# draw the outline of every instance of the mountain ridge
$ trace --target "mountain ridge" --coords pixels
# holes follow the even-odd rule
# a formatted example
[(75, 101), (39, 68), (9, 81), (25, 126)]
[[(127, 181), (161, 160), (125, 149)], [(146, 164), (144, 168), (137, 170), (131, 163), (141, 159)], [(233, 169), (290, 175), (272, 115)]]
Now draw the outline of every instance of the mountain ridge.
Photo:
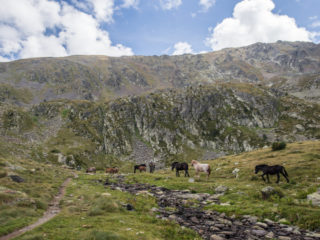
[[(58, 58), (43, 58), (25, 59), (7, 63), (0, 63), (0, 89), (11, 87), (29, 92), (33, 96), (30, 105), (46, 100), (63, 99), (83, 99), (97, 101), (103, 101), (129, 95), (137, 95), (154, 91), (158, 89), (171, 88), (179, 88), (192, 85), (209, 84), (220, 82), (244, 82), (261, 84), (285, 93), (294, 94), (298, 97), (318, 102), (320, 95), (311, 88), (320, 89), (320, 45), (307, 42), (278, 42), (269, 44), (259, 43), (239, 48), (230, 48), (215, 52), (193, 55), (189, 54), (185, 55), (173, 56), (164, 55), (160, 56), (132, 56), (118, 57), (96, 56), (73, 56)], [(24, 103), (18, 101), (19, 105)]]

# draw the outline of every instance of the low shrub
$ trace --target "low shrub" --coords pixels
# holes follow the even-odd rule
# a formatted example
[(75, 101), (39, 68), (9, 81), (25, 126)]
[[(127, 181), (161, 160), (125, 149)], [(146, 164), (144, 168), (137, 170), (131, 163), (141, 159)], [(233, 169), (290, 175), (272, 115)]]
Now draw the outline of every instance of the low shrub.
[(275, 151), (282, 150), (286, 148), (286, 143), (284, 142), (274, 142), (272, 145), (272, 150)]
[(5, 171), (0, 171), (0, 178), (3, 178), (7, 176), (7, 172)]

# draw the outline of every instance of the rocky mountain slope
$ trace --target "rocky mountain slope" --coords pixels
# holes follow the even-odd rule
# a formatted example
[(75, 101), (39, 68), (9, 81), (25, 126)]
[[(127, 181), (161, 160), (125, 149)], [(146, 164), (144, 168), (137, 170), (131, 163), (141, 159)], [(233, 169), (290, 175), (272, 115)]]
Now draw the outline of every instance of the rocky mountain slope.
[[(62, 58), (48, 58), (28, 59), (5, 63), (0, 63), (0, 102), (10, 102), (22, 105), (39, 103), (44, 100), (65, 99), (108, 100), (121, 96), (134, 95), (151, 92), (158, 89), (169, 88), (179, 88), (201, 84), (210, 84), (220, 82), (236, 82), (255, 83), (270, 87), (282, 94), (289, 93), (301, 98), (318, 101), (320, 96), (320, 45), (304, 42), (279, 42), (271, 44), (257, 43), (246, 47), (223, 50), (204, 54), (175, 56), (138, 56), (114, 58), (103, 56), (74, 56)], [(22, 98), (20, 92), (24, 93)]]
[(258, 43), (247, 47), (224, 50), (205, 54), (176, 56), (140, 56), (113, 58), (102, 56), (74, 56), (63, 58), (46, 58), (21, 60), (8, 63), (0, 63), (0, 120), (1, 147), (5, 154), (13, 154), (75, 165), (85, 165), (92, 163), (103, 166), (106, 162), (111, 163), (120, 159), (139, 162), (158, 161), (164, 164), (175, 159), (196, 158), (210, 159), (223, 154), (246, 151), (267, 145), (274, 141), (296, 141), (320, 138), (320, 108), (318, 103), (320, 94), (320, 45), (300, 42), (278, 42), (273, 44)]
[(8, 107), (2, 113), (1, 134), (6, 143), (10, 142), (21, 143), (32, 146), (30, 154), (39, 159), (50, 159), (55, 162), (62, 162), (71, 165), (85, 165), (93, 161), (98, 165), (118, 159), (146, 162), (152, 160), (162, 162), (176, 159), (203, 158), (211, 158), (218, 154), (232, 153), (246, 151), (265, 146), (277, 140), (292, 141), (320, 138), (320, 106), (289, 96), (279, 97), (271, 92), (268, 88), (257, 87), (252, 84), (230, 84), (223, 84), (189, 87), (181, 89), (161, 90), (140, 96), (130, 96), (103, 103), (80, 100), (72, 100), (49, 101), (34, 105), (30, 110)]

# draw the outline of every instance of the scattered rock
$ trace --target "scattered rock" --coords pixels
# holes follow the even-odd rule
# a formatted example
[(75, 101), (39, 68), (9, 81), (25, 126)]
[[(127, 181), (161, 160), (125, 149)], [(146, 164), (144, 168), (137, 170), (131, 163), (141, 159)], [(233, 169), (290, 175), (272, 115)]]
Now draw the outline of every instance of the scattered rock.
[(228, 191), (228, 187), (226, 186), (221, 185), (215, 188), (215, 193), (222, 194), (226, 193)]
[(241, 169), (235, 168), (232, 172), (233, 176), (234, 174), (237, 179), (239, 175), (238, 174), (240, 170)]
[(25, 180), (19, 176), (17, 175), (12, 175), (8, 176), (12, 179), (12, 181), (19, 183), (26, 181)]
[[(122, 191), (129, 192), (134, 195), (142, 191), (147, 191), (153, 194), (157, 201), (159, 208), (151, 208), (150, 212), (157, 212), (156, 218), (168, 221), (174, 221), (183, 227), (192, 229), (199, 233), (204, 240), (221, 240), (230, 239), (237, 240), (248, 239), (252, 240), (265, 239), (269, 239), (296, 240), (300, 239), (307, 240), (314, 240), (319, 239), (317, 233), (313, 233), (293, 227), (266, 219), (262, 222), (258, 222), (258, 218), (254, 216), (246, 215), (239, 219), (234, 216), (232, 217), (228, 216), (224, 213), (220, 213), (210, 210), (203, 210), (204, 203), (215, 200), (217, 205), (219, 203), (215, 196), (208, 194), (191, 194), (190, 191), (178, 190), (170, 190), (163, 187), (153, 186), (146, 184), (139, 183), (133, 184), (125, 184), (120, 179), (118, 183), (110, 183), (109, 188), (114, 189), (118, 188)], [(194, 201), (196, 199), (196, 205), (190, 206)], [(134, 209), (131, 205), (127, 204), (127, 207)], [(283, 222), (287, 223), (287, 219), (282, 219)], [(185, 205), (182, 203), (189, 203)]]
[(281, 240), (291, 240), (291, 238), (286, 236), (279, 236), (278, 239)]
[(265, 223), (259, 222), (258, 222), (257, 221), (256, 225), (265, 229), (269, 226)]
[(195, 182), (194, 178), (189, 178), (188, 181), (190, 183), (194, 183)]
[(256, 236), (261, 237), (265, 236), (267, 233), (265, 230), (252, 230), (251, 233)]
[(266, 187), (261, 190), (262, 196), (262, 197), (264, 200), (268, 199), (273, 195), (278, 195), (279, 197), (283, 197), (283, 194), (282, 196), (281, 192), (278, 191), (274, 188), (270, 186), (268, 186)]
[(266, 235), (264, 236), (269, 239), (273, 239), (275, 235), (273, 232), (270, 232)]
[(297, 130), (301, 132), (305, 131), (305, 128), (300, 124), (298, 124), (295, 126), (296, 130)]
[(111, 194), (107, 192), (103, 193), (100, 195), (105, 196), (111, 196)]
[(307, 198), (310, 202), (311, 200), (312, 205), (316, 206), (320, 206), (320, 189), (318, 189), (318, 191), (314, 193), (307, 195)]
[(134, 210), (134, 208), (131, 204), (127, 204), (126, 207), (127, 210), (130, 211)]
[(210, 236), (210, 240), (224, 240), (226, 239), (218, 235), (215, 234)]

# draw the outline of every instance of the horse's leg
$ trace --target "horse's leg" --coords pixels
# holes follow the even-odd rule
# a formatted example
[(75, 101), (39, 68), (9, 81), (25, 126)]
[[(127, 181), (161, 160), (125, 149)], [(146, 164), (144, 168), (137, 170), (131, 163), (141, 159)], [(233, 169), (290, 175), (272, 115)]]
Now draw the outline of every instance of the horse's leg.
[(176, 168), (176, 177), (180, 177), (179, 172), (178, 168), (177, 170)]
[(261, 176), (264, 182), (266, 182), (265, 178), (264, 177), (265, 174), (263, 173)]
[(266, 173), (267, 177), (268, 183), (270, 183), (269, 176), (268, 172), (267, 175)]
[(185, 170), (185, 177), (190, 177), (189, 172), (188, 174), (188, 170)]
[(279, 183), (280, 178), (280, 174), (278, 172), (277, 175), (277, 179), (276, 183)]
[(289, 179), (288, 178), (283, 172), (284, 171), (279, 172), (284, 176), (287, 182), (288, 183), (289, 183)]

